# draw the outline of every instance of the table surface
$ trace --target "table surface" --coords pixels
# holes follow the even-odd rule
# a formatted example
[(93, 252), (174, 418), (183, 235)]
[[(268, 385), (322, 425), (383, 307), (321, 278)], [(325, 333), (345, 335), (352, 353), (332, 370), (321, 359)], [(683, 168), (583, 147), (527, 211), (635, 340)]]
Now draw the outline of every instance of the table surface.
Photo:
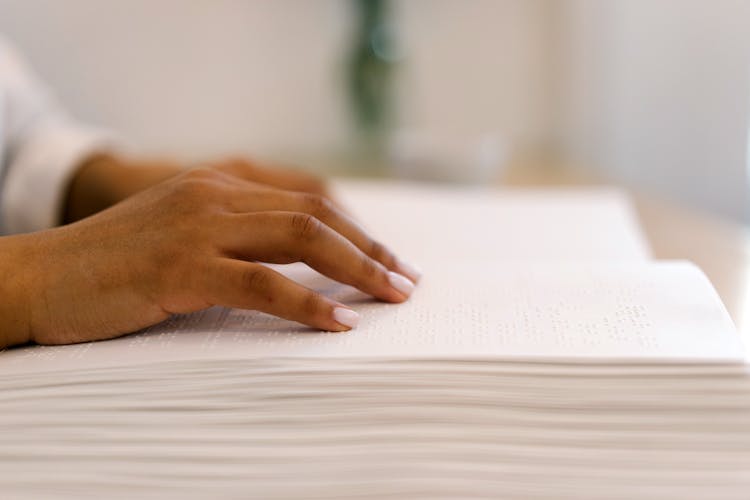
[[(714, 285), (746, 343), (750, 346), (750, 231), (740, 223), (633, 189), (626, 188), (634, 202), (642, 227), (650, 243), (655, 259), (682, 259), (692, 261), (702, 269)], [(526, 168), (506, 171), (499, 182), (506, 186), (552, 186), (617, 185), (586, 172), (550, 167), (524, 167)]]

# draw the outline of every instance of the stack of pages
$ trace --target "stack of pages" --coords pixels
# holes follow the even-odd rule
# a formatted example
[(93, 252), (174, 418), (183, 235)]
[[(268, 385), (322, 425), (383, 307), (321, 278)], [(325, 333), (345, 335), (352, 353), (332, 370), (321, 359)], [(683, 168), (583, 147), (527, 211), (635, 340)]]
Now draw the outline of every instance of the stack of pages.
[(716, 293), (701, 271), (687, 262), (652, 262), (626, 197), (612, 190), (488, 191), (352, 182), (340, 184), (342, 199), (373, 233), (424, 269), (424, 278), (408, 303), (384, 305), (299, 265), (279, 266), (281, 271), (352, 306), (362, 315), (359, 328), (347, 334), (323, 333), (260, 313), (219, 308), (174, 318), (143, 332), (110, 341), (59, 347), (24, 347), (0, 353), (0, 456), (4, 494), (14, 498), (159, 496), (233, 498), (747, 498), (750, 493), (750, 385), (740, 338)]

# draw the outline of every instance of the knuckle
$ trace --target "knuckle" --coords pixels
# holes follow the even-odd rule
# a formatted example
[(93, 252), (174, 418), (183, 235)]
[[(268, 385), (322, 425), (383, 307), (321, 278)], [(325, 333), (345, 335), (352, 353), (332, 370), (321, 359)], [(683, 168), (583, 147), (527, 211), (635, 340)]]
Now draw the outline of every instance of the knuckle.
[(374, 279), (381, 274), (381, 267), (374, 261), (371, 258), (364, 256), (361, 261), (361, 275), (365, 278), (369, 280)]
[(371, 241), (370, 248), (368, 253), (372, 258), (377, 260), (387, 266), (391, 266), (395, 265), (396, 261), (395, 257), (386, 246), (381, 243), (377, 241)]
[(231, 164), (236, 166), (243, 172), (247, 174), (255, 174), (258, 170), (258, 168), (254, 161), (246, 158), (240, 157), (234, 157), (229, 160)]
[(267, 271), (260, 266), (254, 266), (245, 270), (241, 278), (244, 287), (260, 295), (268, 295), (271, 287), (271, 280)]
[(194, 169), (186, 172), (176, 179), (174, 188), (178, 195), (189, 198), (206, 196), (211, 186), (211, 182), (214, 178), (214, 173), (208, 169)]
[(299, 240), (310, 240), (316, 237), (320, 231), (322, 223), (315, 216), (300, 213), (292, 215), (290, 222), (291, 230), (294, 237)]
[(216, 178), (217, 174), (216, 170), (208, 167), (199, 167), (185, 171), (181, 178), (188, 180), (208, 181)]
[(326, 198), (318, 194), (303, 194), (304, 203), (310, 213), (320, 218), (328, 216), (333, 210), (332, 203)]
[(249, 180), (254, 178), (257, 168), (247, 160), (241, 157), (229, 157), (214, 165), (218, 170), (223, 173), (240, 177)]
[(313, 292), (309, 292), (304, 298), (302, 304), (302, 310), (307, 317), (314, 316), (320, 312), (323, 307), (323, 301), (319, 295)]
[(327, 183), (318, 177), (311, 174), (308, 174), (306, 181), (307, 186), (306, 187), (309, 192), (314, 193), (320, 195), (325, 195), (328, 191), (328, 187)]

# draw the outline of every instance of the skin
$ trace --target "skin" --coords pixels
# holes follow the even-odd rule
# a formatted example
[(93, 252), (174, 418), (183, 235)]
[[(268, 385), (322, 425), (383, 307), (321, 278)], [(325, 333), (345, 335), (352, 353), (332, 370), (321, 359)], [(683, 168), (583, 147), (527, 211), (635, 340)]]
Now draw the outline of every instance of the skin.
[(46, 231), (0, 238), (0, 297), (0, 345), (4, 347), (23, 343), (64, 344), (118, 337), (164, 320), (172, 314), (191, 312), (218, 305), (263, 311), (322, 330), (338, 332), (351, 328), (334, 320), (334, 307), (349, 308), (294, 282), (260, 263), (304, 262), (329, 277), (355, 287), (383, 301), (395, 303), (406, 301), (409, 295), (392, 286), (393, 272), (417, 282), (418, 276), (383, 245), (374, 240), (327, 196), (324, 184), (312, 177), (285, 170), (271, 170), (237, 159), (186, 172), (168, 163), (135, 164), (105, 155), (95, 156), (81, 166), (70, 187), (65, 212), (66, 225)]
[[(63, 215), (63, 222), (67, 223), (75, 221), (98, 212), (132, 195), (183, 172), (185, 168), (177, 163), (161, 160), (135, 160), (107, 154), (95, 154), (82, 163), (70, 185)], [(276, 167), (271, 168), (242, 158), (231, 158), (208, 164), (210, 168), (232, 175), (241, 179), (285, 190), (315, 194), (331, 199), (326, 183), (317, 177), (298, 170)]]

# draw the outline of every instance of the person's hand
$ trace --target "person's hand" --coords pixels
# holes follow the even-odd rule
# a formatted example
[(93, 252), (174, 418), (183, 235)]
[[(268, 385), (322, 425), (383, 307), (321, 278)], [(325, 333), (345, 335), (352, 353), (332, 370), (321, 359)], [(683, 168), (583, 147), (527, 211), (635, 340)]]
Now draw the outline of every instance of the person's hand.
[(334, 201), (327, 183), (322, 179), (312, 174), (296, 169), (288, 168), (276, 165), (268, 166), (240, 157), (209, 163), (207, 166), (249, 181), (285, 190), (319, 195)]
[[(63, 222), (73, 222), (94, 214), (139, 192), (184, 172), (185, 168), (174, 162), (159, 160), (134, 160), (111, 154), (94, 154), (87, 158), (78, 168), (70, 184), (65, 202)], [(207, 162), (204, 166), (232, 175), (245, 180), (285, 190), (314, 194), (333, 200), (326, 182), (316, 176), (300, 170), (280, 167), (271, 167), (243, 158), (234, 158), (213, 162)]]
[(415, 270), (399, 260), (385, 247), (371, 238), (351, 219), (322, 196), (275, 189), (246, 181), (212, 168), (187, 171), (102, 212), (68, 226), (6, 239), (15, 245), (7, 254), (22, 258), (19, 282), (24, 292), (13, 294), (20, 306), (14, 309), (23, 318), (13, 324), (26, 328), (26, 334), (12, 338), (46, 344), (63, 344), (115, 337), (160, 322), (175, 313), (187, 313), (218, 305), (263, 311), (326, 331), (345, 331), (357, 325), (357, 315), (353, 310), (294, 282), (258, 262), (285, 263), (301, 261), (329, 277), (355, 287), (386, 302), (402, 302), (408, 298), (419, 276)]

